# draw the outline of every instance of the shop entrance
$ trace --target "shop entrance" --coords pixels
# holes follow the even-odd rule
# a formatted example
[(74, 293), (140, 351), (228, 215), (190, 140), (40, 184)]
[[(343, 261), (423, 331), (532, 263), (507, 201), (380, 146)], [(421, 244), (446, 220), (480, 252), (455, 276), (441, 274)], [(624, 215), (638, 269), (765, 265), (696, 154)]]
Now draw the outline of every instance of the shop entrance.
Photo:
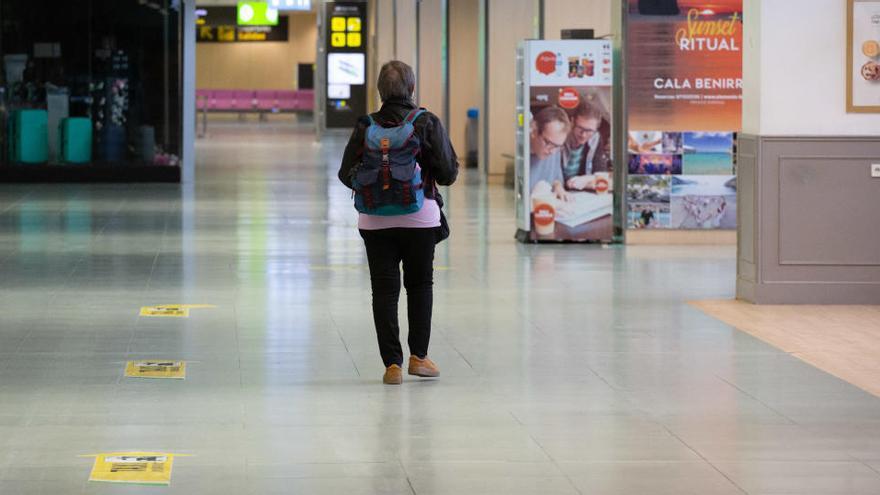
[(198, 2), (196, 9), (196, 99), (198, 137), (203, 138), (231, 131), (243, 133), (282, 133), (314, 127), (314, 73), (317, 37), (317, 17), (312, 2), (300, 0), (278, 0), (267, 2), (215, 1)]
[(0, 182), (104, 182), (179, 181), (182, 143), (181, 114), (181, 39), (182, 3), (178, 0), (155, 0), (148, 2), (129, 0), (85, 0), (74, 2), (59, 2), (47, 0), (1, 0), (0, 5)]

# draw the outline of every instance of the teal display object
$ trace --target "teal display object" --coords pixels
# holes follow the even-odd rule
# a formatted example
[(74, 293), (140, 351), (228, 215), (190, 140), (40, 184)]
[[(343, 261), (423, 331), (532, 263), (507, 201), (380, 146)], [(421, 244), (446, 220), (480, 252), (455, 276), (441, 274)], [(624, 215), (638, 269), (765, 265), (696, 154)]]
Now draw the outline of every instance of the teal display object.
[(92, 121), (88, 118), (80, 117), (64, 118), (59, 124), (60, 130), (59, 134), (61, 155), (61, 161), (64, 163), (77, 164), (83, 164), (91, 162), (92, 154)]
[(46, 110), (21, 109), (12, 111), (9, 118), (9, 129), (8, 134), (10, 138), (9, 147), (9, 158), (13, 163), (36, 164), (45, 163), (48, 159), (48, 115)]

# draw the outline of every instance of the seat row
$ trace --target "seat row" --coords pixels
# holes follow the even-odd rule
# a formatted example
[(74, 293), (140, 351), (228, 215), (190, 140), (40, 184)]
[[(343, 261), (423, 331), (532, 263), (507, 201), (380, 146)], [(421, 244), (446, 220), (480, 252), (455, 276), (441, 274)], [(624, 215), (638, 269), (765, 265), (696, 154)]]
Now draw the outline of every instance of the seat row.
[(268, 113), (291, 112), (311, 112), (314, 108), (314, 91), (310, 89), (292, 90), (238, 90), (216, 89), (196, 89), (197, 107), (198, 111), (243, 113), (248, 112)]

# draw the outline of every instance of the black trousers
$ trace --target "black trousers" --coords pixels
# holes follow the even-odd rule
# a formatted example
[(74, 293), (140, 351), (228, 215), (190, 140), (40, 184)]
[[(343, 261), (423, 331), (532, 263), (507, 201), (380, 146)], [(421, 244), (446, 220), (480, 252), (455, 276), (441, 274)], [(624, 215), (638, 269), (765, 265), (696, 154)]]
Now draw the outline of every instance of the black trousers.
[(381, 357), (386, 367), (394, 364), (403, 365), (403, 352), (399, 338), (398, 303), (401, 285), (400, 278), (400, 264), (403, 264), (403, 281), (407, 294), (409, 333), (408, 342), (411, 354), (423, 358), (427, 355), (430, 337), (433, 299), (433, 267), (434, 251), (439, 235), (439, 228), (396, 228), (377, 230), (360, 230), (365, 243), (371, 278), (373, 314)]

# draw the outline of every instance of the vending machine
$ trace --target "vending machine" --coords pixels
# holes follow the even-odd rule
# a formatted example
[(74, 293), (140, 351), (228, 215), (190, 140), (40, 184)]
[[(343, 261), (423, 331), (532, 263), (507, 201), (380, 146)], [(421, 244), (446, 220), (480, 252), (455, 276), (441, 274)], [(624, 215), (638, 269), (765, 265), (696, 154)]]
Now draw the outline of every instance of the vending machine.
[(562, 241), (593, 242), (611, 242), (614, 234), (614, 148), (612, 127), (613, 91), (613, 54), (611, 40), (531, 40), (522, 42), (518, 49), (516, 180), (515, 178), (517, 238), (523, 242)]

